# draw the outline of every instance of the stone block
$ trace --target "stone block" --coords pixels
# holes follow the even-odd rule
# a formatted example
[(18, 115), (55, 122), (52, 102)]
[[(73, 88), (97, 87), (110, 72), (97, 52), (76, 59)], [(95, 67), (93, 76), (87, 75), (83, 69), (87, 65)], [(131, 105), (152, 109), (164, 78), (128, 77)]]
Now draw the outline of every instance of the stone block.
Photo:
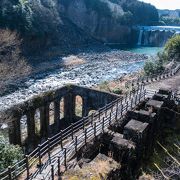
[(146, 136), (149, 124), (148, 123), (144, 123), (133, 119), (132, 120), (128, 122), (124, 128), (124, 133), (123, 131), (124, 136), (126, 139), (130, 139), (137, 143), (141, 143), (145, 138), (146, 140)]
[(135, 149), (135, 143), (133, 143), (133, 142), (129, 140), (123, 139), (123, 135), (118, 133), (115, 133), (113, 138), (112, 139), (110, 143), (112, 144), (110, 145), (112, 145), (120, 150), (133, 149)]
[(170, 97), (168, 95), (156, 93), (153, 97), (153, 100), (162, 101), (167, 101)]
[(163, 106), (164, 102), (163, 101), (159, 101), (150, 99), (146, 104), (146, 107), (152, 107), (156, 110), (158, 110)]
[(128, 119), (138, 119), (139, 116), (138, 111), (128, 111), (127, 114)]
[(156, 113), (152, 113), (152, 112), (140, 109), (139, 114), (139, 121), (148, 123), (153, 124), (156, 116)]
[(109, 144), (109, 148), (110, 152), (113, 152), (113, 157), (115, 160), (124, 164), (126, 164), (130, 163), (131, 159), (133, 159), (134, 156), (132, 155), (136, 153), (136, 147), (135, 143), (129, 140), (125, 139), (124, 139), (122, 134), (115, 133), (112, 139)]
[(145, 123), (135, 120), (132, 119), (125, 127), (124, 130), (124, 138), (131, 140), (136, 143), (136, 147), (137, 159), (140, 161), (147, 155), (149, 147), (148, 142), (149, 136), (148, 138), (149, 130), (149, 124), (147, 123)]
[(166, 89), (161, 89), (163, 88), (159, 89), (158, 93), (161, 94), (171, 96), (172, 94), (172, 90)]

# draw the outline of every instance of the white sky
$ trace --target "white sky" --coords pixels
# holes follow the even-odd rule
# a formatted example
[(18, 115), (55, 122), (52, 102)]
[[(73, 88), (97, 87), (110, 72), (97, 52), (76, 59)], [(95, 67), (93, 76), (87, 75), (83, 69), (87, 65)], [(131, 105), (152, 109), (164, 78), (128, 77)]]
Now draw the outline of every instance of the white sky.
[(180, 0), (140, 0), (142, 1), (153, 4), (155, 6), (157, 7), (155, 8), (162, 9), (172, 9), (172, 10), (176, 9), (180, 9)]

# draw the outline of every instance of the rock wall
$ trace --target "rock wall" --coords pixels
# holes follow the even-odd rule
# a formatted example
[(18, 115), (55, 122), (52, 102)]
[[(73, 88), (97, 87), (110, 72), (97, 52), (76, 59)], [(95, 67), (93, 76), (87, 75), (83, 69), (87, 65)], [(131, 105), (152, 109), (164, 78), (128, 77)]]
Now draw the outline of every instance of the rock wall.
[(107, 6), (107, 12), (103, 14), (98, 11), (87, 6), (86, 2), (83, 0), (73, 0), (75, 1), (71, 1), (67, 7), (63, 6), (62, 7), (63, 10), (67, 17), (76, 25), (92, 35), (92, 36), (101, 41), (111, 43), (119, 43), (126, 44), (130, 42), (131, 36), (131, 29), (130, 27), (125, 25), (121, 25), (118, 21), (118, 17), (122, 15), (124, 15), (124, 11), (122, 9), (120, 5), (115, 4), (108, 1), (107, 2), (109, 6)]
[(147, 46), (151, 46), (160, 47), (164, 46), (168, 40), (169, 39), (176, 33), (173, 31), (165, 31), (155, 30), (153, 31), (145, 31), (143, 32), (141, 45)]

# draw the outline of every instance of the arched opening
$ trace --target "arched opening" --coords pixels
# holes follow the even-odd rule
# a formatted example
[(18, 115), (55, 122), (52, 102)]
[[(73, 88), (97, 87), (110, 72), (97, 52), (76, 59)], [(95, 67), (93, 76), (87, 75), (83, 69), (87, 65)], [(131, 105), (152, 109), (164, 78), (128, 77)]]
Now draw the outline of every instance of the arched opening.
[(39, 136), (40, 136), (41, 127), (40, 116), (40, 110), (38, 109), (36, 109), (34, 117), (35, 125), (35, 134)]
[(64, 98), (65, 97), (61, 98), (60, 103), (60, 119), (63, 119), (64, 117)]
[(49, 125), (53, 125), (55, 122), (55, 109), (54, 102), (51, 102), (49, 106)]
[(24, 144), (28, 136), (28, 131), (27, 120), (27, 116), (25, 115), (21, 117), (20, 121), (20, 125), (21, 139), (21, 143)]
[(75, 98), (75, 115), (79, 117), (82, 117), (82, 113), (83, 109), (82, 104), (83, 106), (83, 100), (81, 96), (77, 95)]

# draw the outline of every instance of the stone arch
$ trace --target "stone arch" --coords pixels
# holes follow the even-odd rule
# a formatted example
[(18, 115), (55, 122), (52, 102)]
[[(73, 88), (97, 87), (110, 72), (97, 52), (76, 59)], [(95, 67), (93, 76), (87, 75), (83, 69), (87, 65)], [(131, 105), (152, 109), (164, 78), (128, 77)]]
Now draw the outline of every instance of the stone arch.
[(64, 108), (64, 97), (62, 97), (60, 101), (60, 119), (63, 119), (65, 115)]
[(78, 94), (75, 98), (75, 115), (78, 117), (82, 117), (83, 115), (83, 98), (79, 95)]
[(25, 115), (23, 115), (20, 120), (20, 130), (21, 140), (21, 144), (25, 144), (26, 141), (28, 137), (28, 131), (27, 116)]
[(49, 125), (53, 125), (55, 122), (55, 104), (56, 103), (52, 102), (49, 104)]
[(40, 113), (40, 109), (38, 109), (40, 108), (36, 109), (34, 116), (35, 130), (35, 135), (41, 136), (40, 135), (41, 130), (41, 126)]

